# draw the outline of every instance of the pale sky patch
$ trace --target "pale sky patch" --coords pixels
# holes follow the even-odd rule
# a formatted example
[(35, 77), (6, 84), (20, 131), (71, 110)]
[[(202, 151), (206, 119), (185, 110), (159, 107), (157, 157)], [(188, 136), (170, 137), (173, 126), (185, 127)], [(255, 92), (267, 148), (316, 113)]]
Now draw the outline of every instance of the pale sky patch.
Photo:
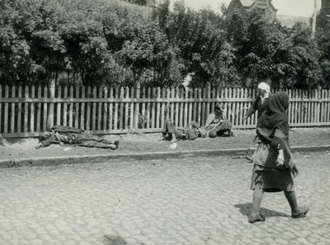
[[(311, 17), (314, 11), (314, 0), (273, 0), (272, 3), (275, 8), (278, 9), (277, 14), (282, 15), (286, 15), (306, 17)], [(198, 10), (204, 7), (209, 7), (215, 11), (220, 12), (221, 3), (225, 3), (227, 7), (232, 0), (185, 0), (186, 6), (195, 10)], [(321, 5), (321, 0), (317, 0), (317, 8), (320, 9)], [(172, 7), (175, 0), (170, 0)]]

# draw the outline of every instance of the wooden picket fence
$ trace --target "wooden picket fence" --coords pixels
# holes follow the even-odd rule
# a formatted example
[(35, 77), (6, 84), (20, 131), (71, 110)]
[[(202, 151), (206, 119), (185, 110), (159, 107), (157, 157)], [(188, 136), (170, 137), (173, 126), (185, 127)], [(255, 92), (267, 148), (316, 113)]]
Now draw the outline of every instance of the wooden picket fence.
[[(194, 89), (190, 91), (186, 91), (181, 88), (164, 88), (128, 87), (56, 87), (52, 86), (42, 87), (0, 86), (0, 137), (30, 137), (37, 136), (41, 132), (47, 131), (52, 125), (64, 125), (83, 129), (98, 134), (113, 134), (135, 132), (161, 132), (165, 117), (169, 116), (174, 122), (176, 127), (184, 127), (192, 121), (196, 121), (203, 126), (208, 114), (213, 111), (216, 102), (221, 102), (226, 110), (226, 116), (232, 123), (234, 129), (250, 129), (255, 127), (257, 115), (254, 115), (245, 122), (243, 116), (249, 108), (256, 95), (256, 90), (243, 88), (225, 88), (211, 89), (209, 84), (203, 89)], [(330, 90), (287, 90), (290, 97), (289, 118), (291, 127), (311, 127), (330, 126)]]

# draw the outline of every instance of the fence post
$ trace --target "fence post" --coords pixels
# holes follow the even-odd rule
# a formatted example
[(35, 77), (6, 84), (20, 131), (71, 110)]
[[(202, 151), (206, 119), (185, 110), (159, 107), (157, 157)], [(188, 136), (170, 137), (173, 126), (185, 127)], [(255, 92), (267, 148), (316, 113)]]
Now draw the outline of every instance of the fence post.
[[(48, 114), (46, 128), (49, 132), (53, 126), (54, 116), (54, 102), (51, 102), (49, 105), (49, 109)], [(49, 85), (49, 98), (53, 100), (55, 97), (55, 81), (53, 78)]]
[[(7, 133), (8, 133), (8, 118), (9, 120), (8, 113), (8, 104), (6, 101), (4, 104), (4, 131), (2, 132)], [(5, 87), (5, 91), (4, 98), (9, 98), (9, 87), (7, 84)]]
[(140, 82), (138, 82), (136, 86), (136, 89), (135, 93), (136, 91), (135, 98), (136, 99), (134, 118), (134, 129), (136, 130), (138, 129), (139, 115), (139, 105), (138, 101), (140, 98)]
[(319, 124), (321, 120), (320, 121), (321, 115), (321, 109), (320, 111), (321, 105), (321, 88), (320, 86), (316, 89), (315, 90), (315, 98), (319, 100), (318, 101), (316, 105), (315, 112), (316, 110), (315, 122)]
[[(202, 123), (204, 126), (204, 122), (205, 123), (208, 116), (211, 113), (210, 108), (210, 104), (214, 104), (212, 102), (206, 101), (205, 104), (206, 104), (204, 117)], [(206, 84), (205, 90), (204, 99), (210, 99), (211, 97), (211, 85), (208, 81)]]

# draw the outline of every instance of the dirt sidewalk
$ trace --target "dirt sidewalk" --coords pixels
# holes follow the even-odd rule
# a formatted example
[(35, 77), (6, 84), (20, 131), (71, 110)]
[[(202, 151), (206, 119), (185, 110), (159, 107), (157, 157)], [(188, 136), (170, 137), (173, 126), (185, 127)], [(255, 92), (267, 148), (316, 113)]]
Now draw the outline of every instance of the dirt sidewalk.
[[(108, 139), (118, 139), (120, 142), (119, 149), (115, 150), (94, 148), (88, 148), (69, 145), (61, 146), (55, 144), (45, 148), (35, 149), (39, 139), (32, 138), (18, 139), (0, 139), (0, 154), (1, 158), (0, 163), (9, 161), (14, 163), (23, 159), (52, 159), (56, 158), (61, 159), (65, 159), (75, 157), (81, 157), (92, 158), (95, 156), (123, 156), (133, 154), (160, 153), (191, 152), (205, 151), (210, 150), (216, 151), (224, 149), (248, 149), (252, 150), (254, 146), (253, 140), (255, 135), (255, 130), (235, 130), (236, 137), (200, 138), (193, 140), (178, 141), (176, 144), (162, 140), (161, 133), (149, 134), (143, 134), (139, 135), (135, 134), (104, 136)], [(330, 128), (295, 128), (290, 131), (290, 145), (294, 147), (297, 146), (311, 147), (330, 146)]]

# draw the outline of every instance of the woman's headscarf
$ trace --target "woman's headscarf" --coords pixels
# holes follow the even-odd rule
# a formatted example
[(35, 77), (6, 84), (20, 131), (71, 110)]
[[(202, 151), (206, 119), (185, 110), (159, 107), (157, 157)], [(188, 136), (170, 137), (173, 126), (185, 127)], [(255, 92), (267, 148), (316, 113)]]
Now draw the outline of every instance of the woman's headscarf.
[(266, 112), (262, 114), (257, 123), (257, 134), (260, 139), (263, 143), (268, 144), (280, 145), (284, 152), (285, 160), (285, 164), (288, 169), (296, 175), (298, 171), (296, 167), (293, 163), (291, 157), (291, 152), (288, 141), (289, 137), (289, 129), (288, 118), (286, 110), (288, 109), (289, 103), (289, 97), (287, 93), (283, 92), (277, 92), (269, 97), (269, 99)]
[(263, 82), (259, 83), (257, 88), (260, 89), (264, 90), (268, 92), (270, 92), (270, 87), (267, 83)]
[(259, 128), (262, 130), (259, 130), (268, 141), (270, 141), (273, 136), (273, 132), (276, 128), (280, 129), (288, 138), (289, 132), (288, 117), (286, 111), (289, 105), (289, 99), (288, 95), (284, 92), (277, 92), (269, 97), (267, 108), (265, 112), (261, 116), (258, 120), (257, 125), (257, 129)]

